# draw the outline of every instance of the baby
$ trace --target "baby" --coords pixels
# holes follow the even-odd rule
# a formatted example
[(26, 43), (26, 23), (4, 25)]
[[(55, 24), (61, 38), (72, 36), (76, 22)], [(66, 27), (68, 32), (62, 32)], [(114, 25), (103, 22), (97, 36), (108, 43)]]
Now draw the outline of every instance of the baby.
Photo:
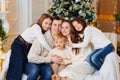
[(63, 60), (61, 63), (51, 63), (52, 68), (54, 73), (52, 76), (52, 80), (60, 80), (60, 76), (59, 78), (58, 73), (59, 72), (63, 69), (69, 64), (71, 64), (71, 56), (69, 51), (65, 46), (67, 42), (67, 38), (60, 33), (54, 37), (55, 48), (50, 51), (49, 53), (51, 56), (58, 55), (56, 56), (60, 56), (64, 59)]

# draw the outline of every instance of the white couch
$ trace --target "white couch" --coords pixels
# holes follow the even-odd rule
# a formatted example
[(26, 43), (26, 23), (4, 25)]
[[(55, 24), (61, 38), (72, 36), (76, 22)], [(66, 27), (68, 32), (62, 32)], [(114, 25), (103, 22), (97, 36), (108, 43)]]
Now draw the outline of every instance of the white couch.
[[(115, 47), (115, 52), (117, 52), (117, 34), (113, 33), (104, 33), (111, 41)], [(22, 76), (22, 80), (27, 80), (27, 77), (24, 73)]]
[[(10, 52), (10, 50), (5, 54), (3, 55), (3, 59), (5, 59), (3, 63), (3, 68), (0, 74), (0, 80), (5, 80), (3, 79), (6, 72), (8, 68), (9, 60), (11, 50)], [(105, 34), (111, 41), (115, 47), (115, 52), (117, 52), (117, 34), (113, 33), (105, 33)], [(27, 77), (24, 73), (22, 76), (22, 80), (27, 80)]]

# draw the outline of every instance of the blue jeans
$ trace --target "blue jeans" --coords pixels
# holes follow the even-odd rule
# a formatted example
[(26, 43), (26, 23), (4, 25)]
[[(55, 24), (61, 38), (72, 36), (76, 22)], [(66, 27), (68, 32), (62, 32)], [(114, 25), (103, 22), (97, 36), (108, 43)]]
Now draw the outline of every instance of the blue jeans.
[(9, 66), (6, 77), (6, 80), (21, 80), (22, 75), (24, 67), (25, 67), (25, 65), (27, 62), (28, 61), (27, 58), (28, 51), (29, 51), (31, 46), (32, 45), (28, 46), (24, 43), (21, 41), (20, 41), (19, 37), (17, 37), (12, 44), (11, 49), (11, 54), (10, 59)]
[(50, 65), (46, 63), (37, 64), (31, 63), (28, 62), (26, 65), (24, 72), (27, 76), (27, 80), (37, 80), (37, 78), (40, 74), (40, 80), (51, 80), (51, 77), (53, 73), (52, 69)]
[(92, 54), (91, 52), (89, 56), (88, 54), (87, 61), (88, 62), (89, 62), (91, 66), (92, 66), (96, 69), (99, 70), (101, 67), (103, 63), (103, 60), (101, 60), (105, 58), (107, 54), (111, 53), (114, 49), (114, 47), (112, 43), (103, 48), (99, 49), (94, 49), (92, 52)]

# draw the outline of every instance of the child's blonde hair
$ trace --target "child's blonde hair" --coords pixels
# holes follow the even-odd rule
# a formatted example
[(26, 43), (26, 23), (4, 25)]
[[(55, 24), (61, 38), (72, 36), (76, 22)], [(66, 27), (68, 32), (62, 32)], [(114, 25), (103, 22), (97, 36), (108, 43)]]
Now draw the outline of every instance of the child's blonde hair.
[(56, 36), (55, 34), (54, 41), (59, 39), (63, 39), (65, 44), (67, 43), (67, 39), (62, 33), (58, 33)]

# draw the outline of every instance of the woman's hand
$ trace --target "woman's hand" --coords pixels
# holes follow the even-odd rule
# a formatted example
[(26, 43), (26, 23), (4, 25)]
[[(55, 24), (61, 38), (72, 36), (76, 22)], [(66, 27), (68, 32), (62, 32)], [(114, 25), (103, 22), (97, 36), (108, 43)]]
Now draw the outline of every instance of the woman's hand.
[(64, 61), (63, 60), (60, 64), (62, 65), (66, 65)]
[(61, 57), (57, 55), (52, 55), (51, 57), (51, 61), (55, 63), (59, 64), (63, 61), (62, 57)]
[(71, 41), (67, 43), (69, 45), (67, 46), (73, 47), (73, 43)]

